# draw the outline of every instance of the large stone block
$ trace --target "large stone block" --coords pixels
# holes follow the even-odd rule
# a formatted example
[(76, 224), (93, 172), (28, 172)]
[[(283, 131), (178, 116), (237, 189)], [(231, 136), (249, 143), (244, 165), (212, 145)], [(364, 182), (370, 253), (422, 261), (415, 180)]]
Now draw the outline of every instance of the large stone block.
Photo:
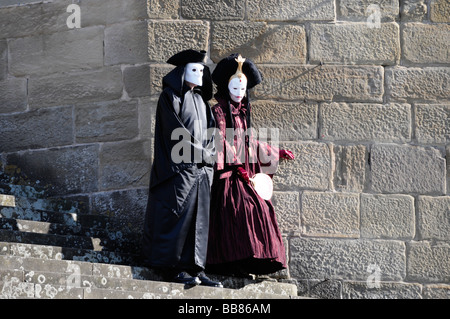
[(124, 102), (120, 101), (97, 103), (75, 106), (75, 112), (76, 142), (81, 143), (114, 141), (134, 138), (139, 135), (138, 114), (138, 105), (137, 101)]
[(60, 72), (70, 72), (74, 70), (85, 69), (99, 68), (103, 66), (103, 27), (91, 27), (50, 34), (14, 39), (9, 41), (10, 61), (10, 72), (12, 75), (19, 76), (39, 74), (46, 74)]
[(308, 236), (323, 237), (358, 238), (360, 221), (359, 212), (359, 194), (343, 193), (327, 193), (306, 191), (302, 193), (301, 202), (301, 215), (302, 235)]
[(428, 144), (446, 144), (450, 143), (450, 103), (446, 104), (415, 104), (415, 135), (419, 143)]
[(320, 105), (320, 127), (319, 136), (323, 139), (337, 141), (366, 141), (389, 142), (407, 142), (411, 140), (411, 106), (408, 104), (367, 104), (345, 103), (324, 103)]
[(394, 65), (400, 56), (400, 50), (399, 27), (396, 23), (382, 23), (379, 28), (370, 28), (364, 23), (353, 23), (351, 24), (312, 24), (310, 30), (310, 47), (309, 54), (311, 63), (317, 63), (321, 62), (328, 63), (358, 64)]
[[(90, 0), (78, 0), (77, 3), (80, 7), (81, 13), (81, 27), (83, 28), (87, 26), (100, 25), (108, 25), (130, 21), (146, 19), (148, 17), (147, 12), (147, 0), (110, 0), (106, 1)], [(68, 3), (64, 1), (67, 8)], [(69, 16), (70, 12), (65, 15)]]
[(138, 66), (133, 66), (127, 67), (123, 69), (123, 78), (125, 89), (129, 97), (138, 97), (147, 96), (151, 94), (150, 89), (150, 65), (140, 65)]
[(275, 0), (257, 0), (247, 2), (248, 18), (251, 20), (260, 20), (283, 21), (289, 20), (294, 21), (323, 20), (335, 20), (335, 10), (334, 1), (330, 0), (285, 0), (281, 1)]
[(47, 107), (45, 106), (59, 105), (97, 101), (114, 100), (119, 99), (122, 95), (123, 88), (122, 81), (122, 73), (120, 68), (102, 68), (104, 69), (43, 77), (31, 77), (29, 81), (29, 103), (32, 108)]
[(281, 160), (277, 171), (274, 177), (274, 188), (278, 190), (283, 190), (290, 191), (302, 189), (324, 190), (329, 189), (332, 175), (331, 171), (332, 161), (329, 146), (323, 143), (309, 142), (302, 142), (298, 143), (286, 143), (280, 144), (281, 148), (287, 149), (293, 152), (295, 156), (295, 160)]
[(378, 21), (391, 21), (399, 15), (399, 2), (394, 0), (379, 0), (375, 1), (371, 0), (340, 0), (337, 8), (339, 18), (342, 19), (356, 21), (368, 21), (368, 26), (372, 26)]
[(291, 25), (282, 25), (268, 24), (264, 22), (222, 22), (213, 24), (211, 55), (211, 59), (216, 62), (232, 53), (241, 53), (245, 58), (249, 58), (256, 63), (295, 63), (304, 64), (306, 61), (306, 34), (303, 26)]
[(411, 281), (449, 283), (450, 281), (450, 247), (446, 244), (436, 244), (434, 245), (429, 242), (408, 242), (407, 267), (407, 279)]
[(401, 16), (400, 14), (401, 21), (423, 21), (427, 19), (428, 7), (426, 1), (427, 0), (408, 0), (410, 1), (405, 1), (401, 2)]
[(0, 38), (14, 38), (34, 35), (37, 34), (44, 34), (63, 31), (67, 31), (68, 29), (66, 22), (71, 13), (67, 13), (66, 10), (69, 3), (63, 2), (44, 2), (34, 3), (23, 6), (0, 7), (0, 31), (1, 29)]
[(430, 18), (432, 22), (450, 22), (450, 3), (446, 0), (431, 0), (430, 5)]
[(26, 110), (27, 106), (28, 99), (27, 98), (28, 82), (26, 78), (14, 78), (10, 77), (0, 82), (0, 113), (4, 113), (19, 112)]
[(379, 240), (342, 240), (320, 239), (292, 237), (290, 241), (290, 273), (292, 277), (300, 279), (323, 279), (368, 280), (369, 276), (373, 275), (374, 269), (379, 269), (379, 272), (381, 281), (392, 280), (404, 280), (406, 273), (406, 268), (405, 247), (404, 243), (399, 241)]
[(283, 66), (273, 65), (261, 65), (260, 69), (263, 75), (263, 82), (254, 88), (254, 94), (257, 99), (278, 99), (293, 100), (304, 99), (322, 101), (329, 101), (333, 100), (342, 101), (368, 101), (381, 102), (383, 94), (383, 77), (384, 71), (382, 67), (355, 66), (331, 66), (327, 65), (309, 66), (288, 65)]
[(346, 192), (362, 192), (365, 188), (368, 177), (367, 170), (368, 155), (367, 154), (367, 147), (363, 145), (332, 145), (332, 149), (334, 156), (334, 163), (335, 161), (333, 181), (335, 190)]
[(410, 239), (414, 238), (415, 232), (415, 217), (414, 198), (407, 195), (381, 195), (361, 194), (361, 237), (367, 238), (388, 239)]
[(9, 115), (0, 116), (0, 152), (10, 152), (28, 149), (39, 148), (45, 148), (72, 144), (73, 140), (72, 107), (59, 107), (61, 108), (46, 109)]
[(274, 192), (272, 199), (276, 214), (279, 227), (281, 231), (286, 233), (300, 230), (300, 207), (299, 192)]
[(130, 187), (146, 187), (149, 185), (151, 148), (150, 141), (137, 140), (139, 141), (128, 141), (104, 144), (101, 148), (100, 155), (100, 181), (99, 185), (102, 190), (120, 189)]
[(208, 0), (181, 0), (181, 13), (184, 18), (193, 19), (203, 19), (224, 20), (240, 20), (244, 19), (245, 15), (245, 0), (224, 1)]
[(149, 60), (147, 51), (149, 46), (152, 46), (152, 43), (148, 43), (147, 26), (147, 21), (140, 21), (132, 22), (127, 22), (108, 26), (105, 30), (105, 42), (104, 46), (105, 54), (105, 65), (111, 65), (124, 63), (133, 64), (146, 62)]
[(165, 62), (172, 56), (180, 51), (188, 49), (208, 50), (209, 23), (205, 21), (182, 20), (166, 21), (150, 20), (148, 23), (148, 50), (149, 60), (153, 62)]
[(450, 241), (450, 197), (447, 196), (437, 197), (420, 196), (418, 202), (418, 225), (419, 235), (421, 239), (430, 240), (441, 240)]
[(284, 102), (272, 101), (255, 101), (252, 105), (252, 126), (257, 130), (260, 128), (275, 128), (279, 129), (280, 141), (297, 140), (308, 140), (317, 138), (317, 127), (318, 105), (314, 103)]
[(435, 63), (441, 63), (446, 64), (450, 63), (450, 24), (438, 24), (406, 23), (402, 30), (403, 46), (402, 51), (403, 57), (407, 62), (414, 63), (430, 64)]
[(427, 194), (445, 194), (446, 188), (446, 183), (445, 160), (440, 152), (436, 149), (405, 145), (389, 145), (377, 144), (372, 147), (371, 156), (372, 184), (372, 190), (376, 192), (387, 193), (404, 193)]
[(388, 100), (406, 101), (410, 100), (431, 101), (448, 100), (450, 93), (450, 68), (446, 67), (405, 68), (405, 67), (386, 68), (386, 90)]
[(422, 285), (414, 283), (392, 282), (381, 282), (377, 283), (377, 286), (373, 287), (371, 282), (364, 281), (356, 282), (351, 281), (349, 282), (343, 282), (342, 295), (343, 299), (422, 299)]
[(6, 158), (7, 165), (12, 165), (18, 167), (27, 175), (29, 179), (39, 183), (39, 185), (46, 187), (49, 195), (61, 195), (93, 192), (97, 191), (98, 161), (98, 145), (85, 145), (80, 146), (31, 151), (9, 154)]
[(152, 19), (157, 18), (170, 18), (175, 19), (179, 17), (180, 0), (147, 0), (147, 9), (148, 17)]

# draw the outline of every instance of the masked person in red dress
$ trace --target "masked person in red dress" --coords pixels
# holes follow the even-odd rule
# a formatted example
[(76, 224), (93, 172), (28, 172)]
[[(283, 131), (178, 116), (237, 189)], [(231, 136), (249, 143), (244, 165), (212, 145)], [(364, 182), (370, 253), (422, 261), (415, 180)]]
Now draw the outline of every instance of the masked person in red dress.
[(286, 260), (285, 249), (273, 206), (270, 200), (264, 200), (255, 190), (250, 179), (258, 173), (265, 172), (271, 174), (275, 172), (279, 158), (294, 159), (294, 155), (290, 151), (280, 150), (272, 145), (257, 140), (251, 126), (250, 119), (251, 107), (248, 97), (248, 91), (262, 81), (261, 74), (252, 61), (243, 58), (239, 55), (233, 54), (219, 62), (212, 75), (212, 79), (217, 86), (217, 92), (215, 96), (217, 103), (212, 109), (216, 124), (216, 157), (215, 171), (211, 193), (211, 205), (207, 260), (207, 268), (212, 272), (223, 274), (243, 276), (250, 274), (269, 274), (286, 268)]

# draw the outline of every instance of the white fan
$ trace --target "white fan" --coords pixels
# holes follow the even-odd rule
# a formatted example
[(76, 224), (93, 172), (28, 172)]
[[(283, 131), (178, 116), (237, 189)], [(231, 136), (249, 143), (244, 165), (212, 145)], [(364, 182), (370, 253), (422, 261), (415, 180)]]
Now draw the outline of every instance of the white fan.
[(258, 173), (250, 179), (252, 185), (258, 195), (265, 200), (270, 200), (272, 196), (273, 192), (273, 184), (272, 180), (269, 175), (262, 173)]

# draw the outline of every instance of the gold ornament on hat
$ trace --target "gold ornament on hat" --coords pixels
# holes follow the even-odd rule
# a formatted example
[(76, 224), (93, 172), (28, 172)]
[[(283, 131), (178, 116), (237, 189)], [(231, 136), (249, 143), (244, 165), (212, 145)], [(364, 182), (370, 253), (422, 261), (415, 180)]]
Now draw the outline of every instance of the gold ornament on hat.
[(235, 58), (235, 60), (238, 64), (237, 70), (235, 74), (231, 76), (228, 82), (229, 84), (234, 78), (238, 78), (241, 82), (243, 78), (244, 79), (247, 81), (247, 77), (245, 75), (242, 70), (243, 66), (243, 63), (247, 60), (244, 58), (239, 54), (237, 58)]

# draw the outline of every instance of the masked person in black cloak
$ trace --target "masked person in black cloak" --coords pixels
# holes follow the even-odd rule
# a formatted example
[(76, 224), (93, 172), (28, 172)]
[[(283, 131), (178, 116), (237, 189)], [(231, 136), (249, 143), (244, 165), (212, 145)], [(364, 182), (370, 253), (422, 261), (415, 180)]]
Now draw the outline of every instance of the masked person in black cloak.
[(214, 135), (208, 136), (209, 129), (216, 125), (207, 101), (212, 98), (212, 84), (209, 68), (205, 65), (206, 51), (185, 50), (171, 57), (167, 63), (177, 66), (163, 78), (163, 89), (158, 102), (156, 114), (154, 150), (154, 159), (150, 179), (149, 196), (144, 227), (143, 246), (144, 263), (161, 271), (167, 280), (193, 285), (199, 284), (220, 287), (221, 283), (210, 280), (203, 271), (206, 261), (210, 211), (210, 188), (212, 183), (214, 156)]
[(273, 145), (259, 141), (252, 134), (250, 119), (251, 108), (247, 90), (252, 88), (262, 81), (261, 74), (252, 61), (234, 53), (219, 62), (212, 75), (212, 79), (217, 86), (217, 93), (215, 97), (218, 102), (212, 109), (218, 131), (216, 135), (216, 144), (217, 158), (211, 198), (211, 210), (210, 235), (208, 245), (207, 268), (216, 273), (244, 276), (250, 274), (263, 275), (273, 273), (286, 267), (285, 249), (271, 201), (261, 198), (251, 184), (250, 178), (259, 173), (264, 172), (271, 175), (275, 172), (279, 158), (294, 159), (292, 152), (285, 150), (280, 150)]

